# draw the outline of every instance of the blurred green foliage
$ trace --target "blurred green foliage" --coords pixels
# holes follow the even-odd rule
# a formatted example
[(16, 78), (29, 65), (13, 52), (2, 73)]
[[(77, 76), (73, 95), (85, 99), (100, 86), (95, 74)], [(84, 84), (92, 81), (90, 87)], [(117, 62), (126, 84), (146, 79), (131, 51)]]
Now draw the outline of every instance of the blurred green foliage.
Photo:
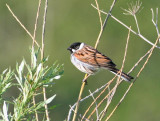
[[(57, 59), (59, 64), (64, 64), (65, 70), (64, 76), (59, 80), (56, 83), (52, 88), (54, 88), (54, 92), (50, 92), (49, 96), (53, 95), (53, 93), (57, 95), (53, 102), (50, 106), (56, 105), (58, 106), (49, 112), (52, 120), (62, 121), (67, 117), (69, 106), (73, 104), (77, 100), (82, 79), (84, 74), (78, 71), (70, 62), (70, 53), (65, 49), (72, 43), (78, 41), (84, 42), (90, 45), (94, 46), (96, 40), (100, 29), (98, 14), (96, 10), (90, 6), (92, 2), (94, 5), (94, 0), (81, 1), (77, 0), (55, 0), (49, 1), (47, 17), (45, 41), (45, 54), (50, 56), (49, 64), (52, 65)], [(0, 66), (0, 72), (9, 67), (15, 70), (16, 63), (21, 61), (24, 56), (29, 62), (30, 58), (29, 47), (32, 43), (31, 39), (15, 20), (8, 10), (5, 4), (8, 3), (17, 16), (31, 33), (33, 33), (35, 18), (37, 10), (38, 1), (25, 0), (21, 1), (17, 0), (12, 1), (10, 0), (1, 0), (0, 3)], [(126, 98), (110, 120), (113, 121), (136, 121), (134, 120), (156, 121), (160, 121), (160, 103), (159, 105), (160, 99), (160, 83), (159, 79), (160, 77), (158, 68), (159, 66), (160, 58), (159, 54), (160, 50), (156, 49), (153, 54), (146, 67), (129, 93)], [(110, 18), (98, 46), (98, 50), (111, 58), (116, 64), (119, 69), (121, 67), (128, 30)], [(151, 21), (151, 8), (156, 9), (159, 5), (159, 0), (149, 1), (141, 0), (143, 9), (136, 15), (139, 23), (141, 33), (147, 38), (154, 43), (157, 37), (156, 30)], [(141, 39), (133, 34), (131, 34), (127, 56), (125, 64), (124, 71), (127, 72), (135, 63), (151, 46)], [(93, 91), (105, 83), (113, 77), (113, 75), (107, 71), (102, 71), (96, 75), (88, 78), (88, 84), (85, 88), (84, 96), (89, 94), (88, 90)], [(131, 25), (133, 30), (137, 31), (135, 22), (132, 16), (127, 16), (123, 15), (123, 10), (120, 8), (128, 8), (127, 4), (133, 1), (129, 0), (117, 1), (117, 2), (112, 12), (113, 15), (128, 25)], [(115, 105), (120, 97), (124, 93), (125, 87), (129, 84), (124, 82), (119, 88), (111, 107)], [(112, 1), (104, 0), (100, 2), (100, 8), (108, 12)], [(41, 40), (41, 25), (39, 23), (36, 40), (40, 42)], [(13, 87), (5, 96), (11, 97), (17, 94)], [(133, 76), (137, 74), (139, 67), (131, 75)], [(85, 110), (85, 106), (81, 105), (80, 110)], [(42, 18), (43, 11), (42, 9), (40, 17)], [(102, 14), (102, 18), (106, 17)], [(42, 19), (38, 22), (41, 23)]]

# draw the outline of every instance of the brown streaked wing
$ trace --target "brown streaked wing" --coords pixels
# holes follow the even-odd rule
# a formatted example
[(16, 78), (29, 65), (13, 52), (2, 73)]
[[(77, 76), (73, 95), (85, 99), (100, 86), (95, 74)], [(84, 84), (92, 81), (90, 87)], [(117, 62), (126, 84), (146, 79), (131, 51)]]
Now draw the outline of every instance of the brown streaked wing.
[(83, 62), (97, 67), (97, 66), (100, 67), (113, 67), (117, 66), (112, 62), (112, 60), (106, 56), (102, 54), (92, 47), (87, 45), (88, 46), (84, 45), (84, 47), (80, 50), (78, 50), (78, 51), (74, 53), (74, 56), (79, 60)]

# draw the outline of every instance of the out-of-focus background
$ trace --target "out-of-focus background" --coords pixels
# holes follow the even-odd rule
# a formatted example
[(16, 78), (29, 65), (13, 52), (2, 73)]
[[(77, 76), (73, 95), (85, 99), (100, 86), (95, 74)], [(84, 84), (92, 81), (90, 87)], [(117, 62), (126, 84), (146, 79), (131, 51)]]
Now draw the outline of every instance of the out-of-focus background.
[[(57, 105), (57, 107), (49, 112), (52, 120), (59, 121), (64, 120), (67, 116), (69, 108), (69, 105), (73, 105), (77, 100), (81, 84), (84, 74), (78, 71), (70, 62), (70, 53), (66, 50), (71, 43), (79, 41), (84, 42), (92, 46), (95, 44), (100, 28), (99, 20), (97, 11), (91, 6), (91, 3), (95, 4), (94, 0), (87, 0), (83, 1), (77, 0), (50, 0), (48, 6), (45, 41), (45, 56), (49, 55), (49, 61), (48, 65), (52, 65), (56, 60), (60, 64), (64, 64), (64, 74), (62, 78), (56, 82), (56, 84), (52, 87), (53, 91), (48, 93), (48, 97), (50, 95), (57, 94), (56, 99), (49, 105)], [(0, 72), (9, 67), (15, 69), (16, 62), (20, 62), (24, 57), (30, 63), (30, 56), (29, 47), (32, 43), (31, 39), (15, 20), (5, 5), (7, 3), (30, 32), (33, 33), (35, 18), (37, 10), (38, 0), (1, 0), (0, 3)], [(159, 69), (160, 65), (160, 49), (155, 49), (155, 50), (145, 69), (141, 74), (121, 105), (112, 117), (110, 121), (141, 121), (139, 120), (148, 121), (160, 121), (160, 73)], [(111, 18), (110, 17), (97, 49), (111, 58), (116, 64), (119, 69), (123, 59), (124, 51), (128, 30)], [(156, 30), (151, 21), (152, 16), (150, 8), (153, 8), (155, 12), (156, 7), (160, 7), (159, 0), (145, 1), (147, 0), (141, 0), (143, 9), (137, 14), (137, 17), (141, 33), (148, 39), (154, 43), (157, 37)], [(151, 48), (151, 46), (143, 40), (133, 34), (131, 34), (124, 70), (126, 73), (130, 69), (141, 56)], [(88, 78), (88, 84), (85, 88), (84, 96), (89, 94), (88, 90), (93, 91), (110, 80), (114, 75), (107, 71), (102, 71), (96, 75)], [(128, 25), (131, 25), (133, 30), (137, 31), (135, 22), (132, 16), (124, 16), (122, 8), (128, 8), (128, 4), (133, 1), (129, 0), (117, 1), (117, 2), (112, 12), (113, 15)], [(113, 108), (124, 92), (124, 88), (130, 84), (128, 83), (124, 82), (118, 89), (110, 108)], [(100, 1), (100, 9), (108, 11), (112, 2), (109, 0)], [(37, 39), (40, 43), (41, 37), (41, 24), (38, 25)], [(8, 92), (6, 96), (11, 97), (17, 94), (13, 89)], [(130, 75), (135, 76), (142, 65), (141, 63)], [(42, 8), (39, 22), (40, 24), (42, 21), (43, 8)], [(84, 102), (80, 107), (80, 111), (85, 110)], [(104, 20), (104, 15), (101, 16)]]

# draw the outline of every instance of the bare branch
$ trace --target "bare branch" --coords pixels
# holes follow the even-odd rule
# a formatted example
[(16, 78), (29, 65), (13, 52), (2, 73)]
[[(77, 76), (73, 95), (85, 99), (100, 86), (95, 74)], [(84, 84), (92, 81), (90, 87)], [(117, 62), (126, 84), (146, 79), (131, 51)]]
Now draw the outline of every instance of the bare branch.
[[(41, 60), (45, 59), (44, 58), (44, 43), (45, 31), (46, 19), (48, 4), (48, 0), (45, 0), (45, 5), (43, 19), (42, 32), (42, 43), (41, 56)], [(44, 105), (45, 109), (46, 117), (47, 121), (50, 121), (49, 115), (48, 108), (47, 104)], [(47, 100), (46, 91), (45, 87), (43, 87), (43, 93), (44, 101), (46, 101)]]
[[(142, 35), (137, 33), (133, 30), (131, 28), (131, 32), (138, 36), (148, 43), (153, 46), (155, 44), (153, 43), (146, 38)], [(112, 18), (119, 23), (129, 30), (129, 26), (128, 26), (118, 19), (112, 15), (110, 13), (111, 18)], [(105, 12), (101, 10), (99, 10), (104, 14), (109, 14)], [(156, 48), (160, 49), (160, 47), (156, 45)], [(92, 6), (96, 9), (97, 9), (93, 4)]]
[(112, 111), (109, 115), (105, 121), (108, 121), (115, 111), (119, 106), (126, 96), (133, 85), (133, 84), (139, 76), (145, 67), (149, 60), (153, 52), (153, 51), (155, 48), (160, 38), (160, 34), (156, 41), (154, 45), (155, 46), (152, 46), (151, 50), (145, 62), (140, 70), (137, 75), (133, 82), (131, 83), (126, 91), (123, 96), (120, 100), (119, 102)]
[(75, 121), (76, 119), (76, 118), (78, 111), (79, 105), (82, 95), (84, 88), (86, 84), (86, 79), (91, 75), (85, 74), (85, 76), (82, 82), (82, 85), (81, 86), (79, 95), (78, 100), (76, 104), (75, 112), (74, 113), (72, 121)]
[[(39, 0), (39, 5), (38, 6), (36, 18), (35, 23), (33, 36), (32, 49), (32, 54), (34, 51), (34, 47), (36, 36), (37, 27), (38, 23), (39, 14), (41, 5), (41, 0)], [(38, 114), (36, 110), (35, 109), (35, 113), (36, 121), (39, 121)], [(35, 96), (33, 96), (33, 105), (36, 106)], [(33, 66), (32, 60), (31, 62), (31, 66)], [(35, 93), (36, 93), (36, 92), (35, 91)]]
[[(152, 8), (151, 7), (152, 17), (152, 22), (156, 29), (157, 33), (157, 35), (159, 35), (158, 22), (158, 8), (156, 8), (156, 20), (154, 20), (154, 12)], [(159, 41), (160, 43), (160, 38)]]
[(134, 17), (136, 24), (138, 32), (138, 36), (140, 33), (140, 31), (137, 19), (137, 18), (135, 14)]
[(48, 0), (46, 0), (45, 3), (44, 14), (43, 19), (42, 32), (42, 46), (41, 55), (41, 59), (45, 58), (44, 57), (44, 42), (45, 32), (46, 18), (48, 5)]
[[(109, 12), (108, 10), (109, 15), (108, 13), (104, 21), (103, 26), (102, 26), (99, 34), (95, 45), (95, 48), (97, 48), (99, 42), (102, 35), (103, 31), (106, 26), (108, 20), (111, 14), (111, 12), (117, 0), (113, 0), (113, 2), (111, 6)], [(99, 11), (101, 10), (98, 10), (99, 8), (96, 9)]]
[(36, 34), (38, 22), (39, 15), (41, 4), (41, 0), (39, 0), (39, 2), (37, 12), (35, 23), (34, 29), (33, 38), (32, 48), (34, 48), (35, 38), (36, 40), (35, 36), (36, 38)]
[(8, 9), (12, 15), (20, 25), (27, 33), (32, 39), (34, 41), (35, 41), (35, 42), (38, 47), (40, 47), (36, 40), (33, 39), (35, 38), (31, 35), (31, 34), (21, 22), (13, 12), (7, 3), (6, 5)]
[[(111, 98), (112, 94), (111, 96), (110, 94), (107, 100), (107, 103), (105, 107), (101, 112), (99, 115), (100, 118), (98, 119), (101, 121), (105, 114), (106, 114), (107, 110), (108, 107), (112, 100), (112, 96)], [(108, 92), (110, 92), (111, 91), (109, 86), (108, 88)]]
[[(88, 99), (93, 95), (97, 93), (107, 86), (108, 84), (107, 82), (106, 84), (101, 86), (101, 87), (97, 89), (93, 92), (92, 91), (92, 95), (90, 94), (79, 101), (81, 102), (86, 101), (84, 100)], [(67, 121), (69, 121), (71, 117), (72, 110), (75, 108), (76, 104), (76, 102), (70, 109), (67, 117)]]
[(97, 121), (99, 120), (98, 110), (97, 106), (97, 102), (96, 102), (93, 94), (89, 89), (90, 94), (92, 97), (95, 103), (96, 107), (95, 106), (96, 110), (96, 113)]
[(101, 13), (99, 8), (99, 4), (98, 4), (97, 0), (95, 0), (97, 8), (97, 10), (99, 15), (100, 25), (102, 30), (103, 26), (102, 19), (101, 17)]
[(107, 98), (109, 99), (110, 98), (111, 101), (110, 102), (105, 108), (103, 115), (101, 116), (101, 120), (105, 115), (105, 113), (108, 108), (108, 107), (110, 104), (115, 93), (118, 86), (122, 81), (121, 76), (124, 66), (124, 65), (126, 58), (128, 46), (130, 35), (131, 26), (128, 33), (128, 35), (126, 45), (123, 59), (122, 65), (120, 71), (120, 75), (117, 80), (116, 84), (113, 91), (112, 92), (110, 97)]
[[(90, 105), (83, 115), (82, 119), (80, 120), (83, 120), (86, 115), (95, 102), (106, 90), (106, 88), (107, 90), (109, 86), (114, 80), (117, 76), (116, 74), (107, 84), (105, 87), (95, 99)], [(98, 107), (99, 107), (99, 106), (98, 105)]]

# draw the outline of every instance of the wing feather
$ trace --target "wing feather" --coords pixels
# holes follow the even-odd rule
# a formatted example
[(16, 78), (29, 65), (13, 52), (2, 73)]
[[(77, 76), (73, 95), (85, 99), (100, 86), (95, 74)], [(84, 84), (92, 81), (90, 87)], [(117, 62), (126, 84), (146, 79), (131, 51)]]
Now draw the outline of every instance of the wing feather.
[(102, 67), (109, 68), (117, 66), (112, 62), (112, 61), (111, 59), (101, 53), (97, 50), (90, 46), (86, 45), (84, 45), (84, 47), (82, 49), (75, 52), (74, 55), (77, 59), (81, 61), (90, 65), (92, 65), (96, 67)]

